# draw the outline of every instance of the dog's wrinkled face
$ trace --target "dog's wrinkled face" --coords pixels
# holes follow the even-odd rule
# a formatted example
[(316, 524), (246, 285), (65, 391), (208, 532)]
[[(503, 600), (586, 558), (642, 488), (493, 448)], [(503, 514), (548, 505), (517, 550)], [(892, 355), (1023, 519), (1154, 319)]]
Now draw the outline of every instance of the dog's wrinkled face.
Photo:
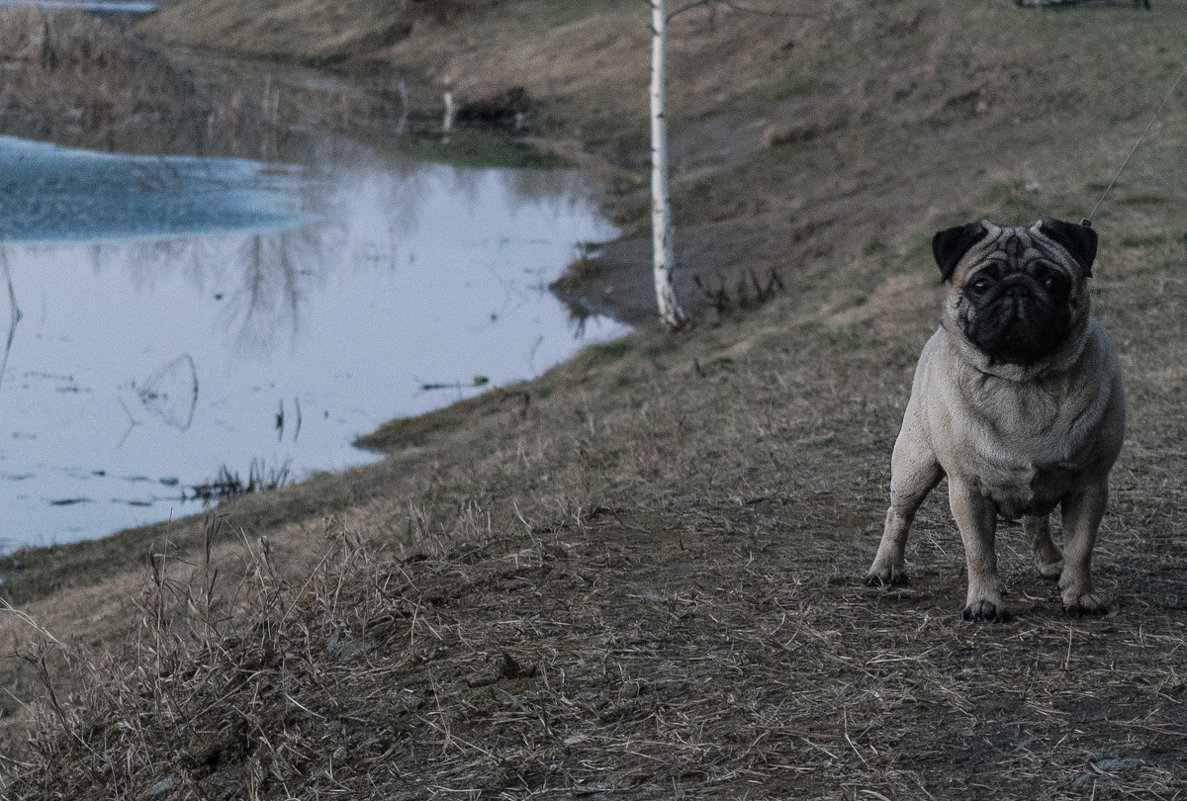
[(993, 363), (1031, 366), (1057, 351), (1087, 316), (1087, 281), (1096, 252), (1096, 234), (1091, 228), (1057, 220), (1043, 220), (1030, 227), (1005, 228), (983, 221), (938, 232), (933, 240), (933, 251), (944, 281), (951, 281), (947, 313), (966, 338)]

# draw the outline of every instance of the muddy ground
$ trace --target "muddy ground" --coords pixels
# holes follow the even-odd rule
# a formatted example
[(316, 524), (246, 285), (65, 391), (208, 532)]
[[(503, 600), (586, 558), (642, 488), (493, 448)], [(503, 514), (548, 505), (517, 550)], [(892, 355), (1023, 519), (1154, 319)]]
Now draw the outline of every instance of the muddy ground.
[[(562, 288), (573, 301), (641, 321), (636, 335), (592, 348), (536, 380), (381, 429), (363, 442), (390, 454), (383, 463), (218, 507), (216, 516), (123, 533), (105, 541), (24, 553), (5, 562), (4, 597), (28, 615), (0, 618), (15, 657), (5, 661), (5, 795), (21, 798), (445, 798), (652, 799), (1181, 798), (1187, 790), (1185, 467), (1184, 222), (1187, 104), (1175, 95), (1093, 221), (1102, 238), (1092, 302), (1118, 346), (1130, 394), (1130, 425), (1096, 555), (1097, 583), (1113, 610), (1103, 618), (1067, 618), (1054, 587), (1034, 574), (1021, 530), (1005, 524), (997, 546), (1013, 620), (990, 626), (962, 622), (964, 558), (940, 489), (920, 513), (908, 552), (913, 584), (879, 591), (860, 583), (881, 532), (890, 455), (918, 352), (938, 318), (938, 274), (928, 248), (934, 230), (983, 216), (1010, 223), (1087, 214), (1181, 70), (1185, 3), (1158, 2), (1150, 13), (1122, 3), (1046, 12), (1005, 2), (779, 3), (776, 16), (705, 7), (676, 18), (673, 43), (674, 196), (684, 295), (699, 319), (693, 331), (671, 337), (646, 321), (646, 32), (637, 2), (586, 4), (521, 0), (422, 23), (414, 34), (365, 54), (366, 64), (407, 68), (477, 99), (522, 86), (540, 103), (538, 138), (600, 171), (625, 238), (587, 253)], [(759, 304), (772, 273), (782, 288)]]

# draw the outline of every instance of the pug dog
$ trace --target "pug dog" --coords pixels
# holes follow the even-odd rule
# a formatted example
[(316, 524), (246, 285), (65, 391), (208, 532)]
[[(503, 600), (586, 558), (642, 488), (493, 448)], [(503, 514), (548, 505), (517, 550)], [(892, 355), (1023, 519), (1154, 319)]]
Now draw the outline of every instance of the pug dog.
[[(933, 253), (947, 290), (940, 326), (921, 352), (902, 426), (893, 450), (890, 504), (880, 545), (865, 580), (872, 587), (907, 583), (904, 555), (909, 527), (923, 499), (946, 475), (951, 511), (963, 540), (969, 584), (963, 618), (975, 621), (1002, 621), (1008, 618), (994, 549), (997, 519), (1022, 520), (1039, 574), (1057, 580), (1067, 613), (1101, 615), (1108, 609), (1095, 592), (1090, 571), (1091, 553), (1107, 501), (1109, 474), (1121, 448), (1125, 423), (1125, 395), (1116, 355), (1099, 322), (1089, 312), (1088, 280), (1097, 250), (1097, 235), (1090, 226), (1049, 219), (1027, 227), (1000, 227), (985, 220), (941, 231), (933, 238)], [(1061, 511), (1063, 552), (1052, 542), (1050, 516), (1057, 506)]]

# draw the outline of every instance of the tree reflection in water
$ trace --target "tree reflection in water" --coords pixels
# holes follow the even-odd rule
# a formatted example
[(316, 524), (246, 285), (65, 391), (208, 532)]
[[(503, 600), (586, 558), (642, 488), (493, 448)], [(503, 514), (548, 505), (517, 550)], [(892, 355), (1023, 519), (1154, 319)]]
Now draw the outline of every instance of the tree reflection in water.
[(237, 272), (241, 276), (238, 290), (224, 297), (224, 317), (230, 320), (228, 328), (236, 332), (237, 341), (258, 351), (272, 350), (279, 334), (286, 333), (291, 341), (299, 333), (301, 304), (305, 293), (303, 284), (320, 278), (320, 255), (315, 237), (301, 231), (284, 231), (268, 235), (254, 234), (238, 249), (241, 259)]
[(4, 241), (0, 241), (0, 268), (8, 290), (9, 312), (9, 324), (3, 356), (0, 360), (0, 387), (2, 387), (12, 349), (17, 326), (23, 316), (17, 302)]
[[(0, 182), (0, 201), (17, 216), (0, 224), (9, 241), (0, 247), (0, 277), (12, 283), (10, 322), (22, 310), (0, 396), (0, 503), (26, 544), (104, 534), (123, 526), (184, 514), (177, 488), (200, 486), (225, 466), (234, 471), (252, 462), (292, 466), (293, 475), (360, 464), (373, 458), (350, 447), (351, 440), (393, 416), (418, 413), (477, 389), (475, 375), (497, 384), (532, 376), (578, 349), (565, 309), (544, 288), (574, 256), (576, 242), (610, 239), (615, 230), (597, 215), (597, 196), (574, 172), (470, 170), (424, 163), (337, 139), (312, 141), (295, 168), (234, 162), (180, 160), (156, 164), (163, 172), (154, 179), (148, 162), (102, 157), (94, 166), (82, 155), (0, 140), (0, 162), (7, 147), (19, 157), (75, 160), (50, 182), (36, 180), (37, 208), (86, 211), (70, 223), (25, 213), (29, 182)], [(81, 173), (124, 183), (106, 197), (97, 183), (75, 204)], [(169, 215), (154, 235), (138, 214), (146, 209)], [(591, 322), (590, 339), (615, 335), (621, 328)], [(429, 382), (459, 388), (447, 394), (422, 391)], [(126, 189), (130, 176), (149, 194), (145, 198)], [(49, 505), (61, 498), (93, 500), (90, 504)]]
[(200, 295), (220, 304), (219, 328), (243, 350), (262, 355), (295, 342), (300, 332), (302, 307), (324, 282), (324, 263), (321, 236), (316, 226), (306, 226), (294, 229), (99, 245), (93, 249), (92, 264), (96, 274), (103, 271), (109, 259), (123, 263), (131, 284), (140, 292), (152, 292), (163, 276), (180, 269)]

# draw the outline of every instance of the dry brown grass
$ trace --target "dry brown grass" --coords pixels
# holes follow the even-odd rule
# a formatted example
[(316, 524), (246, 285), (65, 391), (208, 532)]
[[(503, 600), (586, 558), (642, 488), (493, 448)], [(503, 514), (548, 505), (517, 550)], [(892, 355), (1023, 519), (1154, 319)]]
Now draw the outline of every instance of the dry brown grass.
[[(962, 623), (963, 555), (942, 497), (922, 509), (908, 553), (914, 584), (881, 592), (861, 586), (884, 516), (889, 457), (918, 351), (938, 315), (928, 237), (937, 227), (981, 216), (1012, 222), (1045, 213), (1073, 217), (1091, 205), (1176, 71), (1184, 3), (1159, 3), (1154, 17), (1121, 6), (1059, 14), (1017, 10), (1008, 2), (945, 6), (916, 1), (848, 5), (844, 25), (795, 39), (803, 61), (685, 122), (693, 169), (677, 188), (703, 245), (689, 255), (740, 259), (751, 239), (727, 240), (730, 229), (763, 236), (788, 288), (748, 314), (703, 315), (700, 328), (677, 339), (649, 330), (591, 349), (535, 381), (381, 431), (367, 441), (392, 453), (383, 464), (230, 504), (209, 545), (201, 520), (25, 556), (6, 567), (6, 594), (65, 646), (52, 645), (23, 619), (0, 615), (1, 636), (28, 657), (3, 678), (34, 716), (32, 745), (4, 770), (8, 798), (180, 798), (1063, 799), (1180, 798), (1187, 789), (1185, 631), (1187, 471), (1182, 401), (1187, 384), (1187, 300), (1181, 218), (1187, 112), (1173, 104), (1096, 220), (1103, 241), (1093, 302), (1118, 344), (1129, 386), (1131, 421), (1096, 559), (1099, 584), (1114, 611), (1101, 620), (1065, 618), (1056, 590), (1033, 574), (1021, 531), (1007, 526), (998, 541), (1014, 622), (983, 626)], [(733, 114), (746, 132), (789, 74), (808, 80), (846, 123), (777, 148), (734, 151), (717, 171), (696, 156)], [(1100, 59), (1119, 35), (1135, 46)]]
[(200, 150), (204, 128), (201, 99), (191, 94), (184, 79), (153, 51), (90, 14), (72, 11), (45, 11), (30, 7), (1, 7), (0, 12), (0, 116), (5, 134), (45, 139), (66, 145), (155, 152)]
[[(93, 693), (43, 712), (36, 766), (6, 788), (11, 798), (87, 797), (116, 789), (132, 798), (170, 778), (177, 798), (353, 796), (379, 798), (491, 797), (898, 798), (1173, 797), (1184, 785), (1183, 644), (1182, 465), (1149, 417), (1150, 395), (1171, 392), (1184, 375), (1130, 378), (1138, 409), (1098, 559), (1101, 582), (1116, 612), (1103, 620), (1067, 620), (1054, 589), (1032, 574), (1020, 530), (1002, 535), (1002, 563), (1017, 621), (996, 627), (961, 623), (962, 555), (942, 501), (925, 509), (911, 551), (914, 586), (882, 593), (859, 584), (878, 535), (889, 450), (906, 390), (914, 343), (887, 340), (869, 326), (806, 318), (833, 293), (821, 286), (800, 301), (784, 296), (740, 321), (706, 329), (686, 340), (647, 335), (594, 350), (529, 387), (530, 411), (492, 397), (485, 409), (447, 412), (369, 480), (388, 488), (350, 510), (351, 522), (309, 520), (306, 540), (254, 518), (250, 507), (231, 505), (222, 535), (224, 599), (207, 603), (202, 541), (176, 544), (171, 568), (143, 571), (138, 647), (94, 668), (77, 655), (61, 684)], [(931, 304), (896, 311), (922, 331)], [(1108, 260), (1116, 281), (1142, 271)], [(270, 558), (253, 539), (262, 531), (273, 541)], [(307, 565), (319, 537), (325, 561)], [(1184, 333), (1177, 323), (1165, 347)]]
[(354, 0), (349, 4), (324, 0), (202, 0), (173, 3), (140, 24), (140, 30), (157, 39), (174, 44), (214, 46), (221, 50), (249, 56), (310, 63), (334, 63), (355, 58), (404, 39), (419, 25), (447, 24), (496, 4), (493, 0)]

